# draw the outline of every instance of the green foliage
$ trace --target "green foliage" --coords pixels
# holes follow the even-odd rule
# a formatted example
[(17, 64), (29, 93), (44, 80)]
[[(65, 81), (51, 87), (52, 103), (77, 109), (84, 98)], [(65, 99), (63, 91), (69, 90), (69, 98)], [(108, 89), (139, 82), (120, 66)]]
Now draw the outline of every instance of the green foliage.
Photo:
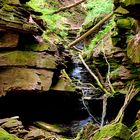
[(103, 29), (99, 31), (92, 40), (89, 46), (89, 49), (93, 49), (96, 45), (104, 36), (105, 35), (109, 32), (110, 32), (112, 28), (114, 25), (114, 21), (112, 20), (107, 24), (103, 26), (105, 27), (101, 28)]
[[(83, 26), (87, 26), (87, 24), (93, 23), (95, 18), (96, 18), (103, 14), (107, 14), (111, 12), (113, 7), (113, 0), (87, 0), (86, 8), (87, 10), (87, 15), (85, 20), (83, 24)], [(88, 26), (90, 26), (89, 24)]]
[[(86, 29), (95, 25), (101, 20), (102, 20), (103, 17), (105, 17), (105, 15), (111, 13), (113, 8), (113, 0), (88, 0), (87, 5), (86, 3), (87, 14), (86, 18), (82, 26), (83, 29)], [(104, 36), (110, 32), (114, 25), (114, 21), (112, 20), (111, 19), (108, 23), (104, 23), (106, 24), (101, 28), (99, 32), (97, 32), (91, 40), (90, 44), (84, 49), (84, 55), (88, 58), (86, 59), (90, 59), (90, 58), (92, 54), (93, 50), (100, 41), (101, 40), (102, 40)]]
[(84, 52), (86, 56), (88, 56), (87, 60), (88, 58), (89, 60), (92, 54), (93, 50), (97, 45), (103, 38), (105, 36), (109, 33), (114, 26), (115, 24), (113, 20), (113, 18), (110, 22), (109, 20), (109, 23), (103, 26), (101, 30), (94, 36), (89, 45), (89, 46), (84, 48)]
[(128, 140), (131, 134), (131, 132), (125, 125), (121, 123), (116, 123), (118, 124), (112, 124), (106, 125), (99, 130), (101, 131), (97, 131), (93, 137), (94, 140), (101, 140), (109, 138), (113, 140), (118, 140), (116, 139), (120, 140), (118, 139)]
[[(53, 33), (57, 31), (57, 34), (61, 37), (63, 38), (67, 36), (66, 28), (67, 29), (63, 24), (63, 21), (62, 23), (63, 16), (59, 14), (52, 14), (54, 15), (50, 14), (53, 13), (57, 8), (58, 10), (58, 2), (49, 0), (31, 0), (28, 4), (37, 11), (41, 12), (43, 14), (42, 17), (45, 22), (46, 20), (47, 26), (47, 31), (44, 36), (46, 37), (46, 34)], [(65, 29), (65, 33), (64, 31)]]

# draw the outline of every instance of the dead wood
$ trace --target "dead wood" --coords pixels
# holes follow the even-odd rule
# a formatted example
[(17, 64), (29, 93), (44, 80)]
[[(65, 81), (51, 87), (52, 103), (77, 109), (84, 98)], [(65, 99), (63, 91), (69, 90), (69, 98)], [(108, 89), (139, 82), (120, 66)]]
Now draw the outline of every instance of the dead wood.
[(19, 116), (13, 116), (15, 117), (8, 118), (0, 119), (0, 125), (11, 120), (19, 119)]
[(98, 68), (95, 68), (95, 70), (100, 81), (104, 88), (105, 87), (107, 90), (107, 86), (106, 86), (102, 76)]
[(105, 94), (110, 95), (112, 94), (106, 90), (101, 83), (98, 78), (91, 70), (85, 62), (81, 55), (79, 53), (79, 57), (83, 64), (86, 68), (90, 74), (91, 74), (96, 81), (98, 85), (101, 89), (101, 90), (105, 92)]
[(120, 110), (118, 114), (113, 122), (113, 123), (117, 123), (123, 120), (125, 110), (133, 98), (134, 97), (139, 93), (139, 89), (135, 89), (134, 85), (132, 83), (129, 88), (128, 93), (126, 94), (124, 103)]
[(92, 28), (85, 33), (81, 36), (69, 44), (68, 47), (72, 47), (82, 40), (86, 38), (86, 37), (90, 35), (95, 31), (102, 25), (104, 24), (104, 22), (108, 20), (112, 17), (113, 13), (110, 13), (110, 14), (105, 17), (105, 18), (100, 21)]
[(75, 3), (65, 7), (60, 8), (52, 13), (53, 14), (59, 13), (60, 12), (74, 7), (86, 1), (87, 0), (83, 0), (79, 1)]

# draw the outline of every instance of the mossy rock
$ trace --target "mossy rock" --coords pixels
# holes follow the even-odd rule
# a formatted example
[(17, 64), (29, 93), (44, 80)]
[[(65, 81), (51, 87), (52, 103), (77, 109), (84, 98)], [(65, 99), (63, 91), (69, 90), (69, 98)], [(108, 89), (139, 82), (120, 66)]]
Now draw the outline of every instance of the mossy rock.
[(53, 86), (52, 85), (51, 90), (58, 91), (62, 91), (75, 92), (76, 90), (75, 86), (73, 85), (71, 80), (65, 71), (66, 70), (62, 70), (61, 72), (61, 76), (59, 76), (59, 79), (57, 83), (55, 83), (57, 84)]
[(131, 60), (133, 63), (140, 63), (140, 47), (139, 38), (140, 34), (138, 34), (134, 36), (129, 42), (127, 48), (127, 55)]
[(138, 0), (120, 0), (121, 3), (125, 6), (131, 6), (135, 5), (140, 4), (140, 1)]
[(123, 14), (124, 15), (129, 13), (129, 11), (125, 9), (120, 6), (114, 11), (114, 13)]
[(140, 140), (140, 130), (139, 130), (137, 131), (136, 131), (132, 134), (131, 139), (132, 140)]
[(139, 129), (140, 131), (140, 119), (135, 122), (137, 129)]
[(130, 70), (128, 70), (125, 66), (121, 65), (117, 68), (116, 66), (116, 69), (112, 71), (111, 71), (110, 75), (110, 79), (115, 81), (116, 80), (118, 79), (125, 80), (131, 79), (132, 76)]
[(73, 140), (88, 140), (91, 139), (89, 140), (93, 139), (91, 138), (94, 132), (98, 129), (99, 129), (99, 126), (95, 124), (91, 123), (89, 123), (85, 126), (83, 127), (85, 128), (81, 129), (81, 130), (77, 135), (77, 137)]
[(117, 47), (118, 45), (118, 48), (121, 41), (121, 38), (119, 37), (112, 37), (112, 42), (113, 46)]
[(118, 28), (125, 29), (131, 29), (134, 23), (134, 20), (130, 18), (121, 18), (117, 20), (116, 23)]
[(14, 135), (12, 135), (5, 131), (4, 129), (0, 128), (0, 140), (21, 140), (19, 138)]
[(56, 64), (57, 59), (58, 58), (56, 58), (52, 55), (45, 53), (41, 53), (40, 51), (40, 53), (29, 51), (8, 51), (10, 52), (6, 52), (0, 53), (0, 66), (17, 66), (26, 67), (24, 66), (33, 67), (39, 68), (52, 69), (56, 69), (57, 63)]
[(20, 4), (19, 0), (3, 0), (5, 3), (10, 4)]
[(121, 123), (116, 123), (118, 124), (110, 124), (103, 127), (96, 133), (95, 134), (93, 137), (93, 140), (105, 140), (107, 138), (111, 138), (108, 140), (120, 140), (120, 139), (124, 140), (128, 140), (131, 134), (131, 132), (125, 125)]

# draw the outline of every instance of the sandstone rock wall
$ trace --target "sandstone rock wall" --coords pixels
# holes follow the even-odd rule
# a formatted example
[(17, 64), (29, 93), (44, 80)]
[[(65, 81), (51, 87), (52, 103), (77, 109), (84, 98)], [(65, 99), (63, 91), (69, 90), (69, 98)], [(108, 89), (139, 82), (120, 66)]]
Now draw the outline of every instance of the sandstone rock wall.
[[(9, 92), (24, 91), (44, 92), (50, 90), (52, 83), (53, 78), (57, 84), (59, 77), (60, 70), (64, 67), (62, 63), (65, 63), (65, 58), (63, 54), (62, 47), (56, 45), (46, 41), (41, 36), (45, 30), (41, 23), (35, 18), (36, 14), (41, 16), (41, 13), (35, 11), (29, 7), (24, 4), (29, 0), (16, 0), (8, 1), (2, 0), (0, 3), (0, 96), (5, 95)], [(54, 79), (54, 74), (57, 77)], [(62, 90), (65, 90), (64, 86)]]

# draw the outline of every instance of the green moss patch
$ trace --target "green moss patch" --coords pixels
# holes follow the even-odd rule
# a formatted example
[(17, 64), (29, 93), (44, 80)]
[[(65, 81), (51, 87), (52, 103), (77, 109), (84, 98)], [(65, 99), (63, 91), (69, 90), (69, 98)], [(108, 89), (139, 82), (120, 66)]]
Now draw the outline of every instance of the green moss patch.
[(21, 140), (19, 138), (14, 135), (12, 135), (5, 131), (4, 129), (0, 128), (0, 140)]
[(107, 125), (102, 128), (93, 136), (93, 140), (105, 140), (105, 138), (113, 138), (110, 140), (114, 140), (116, 138), (126, 140), (128, 140), (131, 134), (131, 132), (125, 125), (121, 123), (116, 123), (118, 124), (111, 124)]

